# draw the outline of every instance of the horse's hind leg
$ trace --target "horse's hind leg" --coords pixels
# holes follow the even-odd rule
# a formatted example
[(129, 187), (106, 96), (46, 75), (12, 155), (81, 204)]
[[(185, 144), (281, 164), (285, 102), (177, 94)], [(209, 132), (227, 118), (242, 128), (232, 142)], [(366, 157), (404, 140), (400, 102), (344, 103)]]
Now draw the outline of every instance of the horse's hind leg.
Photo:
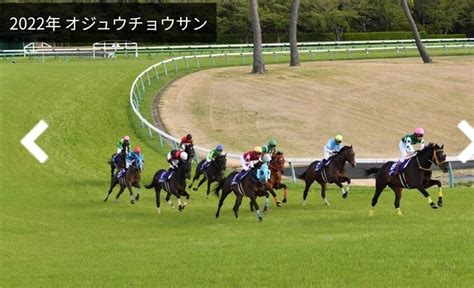
[[(263, 213), (266, 213), (268, 209), (269, 205), (269, 194), (267, 191), (265, 195), (265, 199)], [(279, 203), (278, 200), (275, 194), (274, 198), (276, 203), (277, 203), (277, 207), (281, 207), (280, 201)], [(271, 191), (273, 191), (272, 189)]]
[(425, 189), (427, 189), (432, 186), (435, 185), (437, 185), (438, 189), (438, 199), (437, 203), (439, 207), (442, 207), (443, 205), (443, 199), (442, 186), (440, 181), (438, 180), (428, 179), (430, 180), (424, 181), (423, 185)]
[[(268, 193), (269, 191), (270, 193), (274, 199), (274, 201), (277, 207), (281, 207), (281, 204), (279, 200), (278, 199), (277, 195), (271, 186), (266, 186), (269, 187), (268, 190), (268, 191), (266, 194), (266, 202), (268, 201), (269, 197)], [(264, 211), (266, 211), (265, 209)]]
[(310, 181), (309, 179), (305, 179), (305, 187), (303, 193), (303, 205), (306, 205), (306, 200), (310, 187), (314, 181), (315, 180)]
[(165, 200), (171, 207), (172, 208), (174, 209), (175, 207), (174, 208), (174, 203), (172, 202), (171, 198), (171, 194), (172, 195), (169, 191), (166, 196)]
[(339, 179), (340, 180), (334, 183), (341, 189), (342, 197), (342, 198), (346, 199), (348, 195), (348, 193), (345, 189), (341, 182), (343, 182)]
[(155, 190), (156, 202), (157, 213), (159, 214), (161, 213), (160, 206), (160, 197), (161, 187), (159, 186), (155, 186)]
[(118, 182), (117, 178), (112, 178), (110, 188), (104, 200), (104, 202), (106, 202), (113, 189), (118, 183)]
[(282, 198), (282, 203), (287, 203), (288, 193), (288, 189), (286, 184), (281, 183), (274, 189), (278, 189), (282, 188), (284, 189), (283, 200)]
[(371, 209), (369, 213), (369, 216), (373, 216), (373, 212), (380, 196), (380, 195), (387, 185), (388, 184), (384, 181), (382, 181), (376, 180), (376, 186), (375, 193), (372, 199), (371, 204)]

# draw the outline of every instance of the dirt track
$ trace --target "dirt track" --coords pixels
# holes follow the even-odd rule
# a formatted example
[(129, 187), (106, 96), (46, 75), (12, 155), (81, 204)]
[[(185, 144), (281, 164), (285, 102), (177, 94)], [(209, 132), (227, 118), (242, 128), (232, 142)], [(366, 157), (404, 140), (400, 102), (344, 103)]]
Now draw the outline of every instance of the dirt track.
[(304, 63), (298, 68), (290, 68), (286, 65), (268, 65), (266, 75), (250, 75), (248, 67), (226, 68), (207, 70), (191, 74), (177, 80), (164, 92), (159, 102), (161, 120), (169, 132), (176, 136), (191, 132), (198, 146), (211, 147), (223, 142), (227, 151), (240, 152), (262, 144), (271, 136), (278, 138), (280, 149), (284, 151), (287, 157), (318, 157), (322, 155), (322, 148), (327, 139), (338, 133), (342, 134), (346, 143), (354, 145), (357, 157), (369, 158), (376, 157), (398, 157), (398, 140), (416, 126), (424, 126), (426, 133), (425, 141), (445, 144), (448, 155), (456, 155), (469, 144), (469, 140), (457, 129), (458, 122), (463, 119), (473, 123), (474, 92), (474, 57), (452, 57), (448, 58), (436, 58), (434, 65), (422, 64), (419, 58)]

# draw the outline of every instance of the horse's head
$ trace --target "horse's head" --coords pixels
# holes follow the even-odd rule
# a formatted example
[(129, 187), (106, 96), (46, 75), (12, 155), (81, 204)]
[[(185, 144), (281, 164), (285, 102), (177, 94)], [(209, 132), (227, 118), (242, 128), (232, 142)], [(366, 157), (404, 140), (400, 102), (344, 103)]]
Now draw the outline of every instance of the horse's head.
[(420, 155), (423, 155), (428, 158), (428, 160), (432, 163), (436, 164), (444, 173), (448, 173), (448, 162), (446, 161), (446, 157), (447, 157), (443, 149), (444, 149), (444, 145), (440, 145), (432, 143), (429, 143), (424, 149), (420, 151)]
[(274, 153), (270, 162), (270, 167), (272, 168), (274, 167), (277, 168), (275, 169), (280, 171), (283, 170), (285, 163), (285, 159), (283, 153), (284, 152), (278, 151), (275, 153)]
[(144, 160), (142, 155), (137, 155), (135, 159), (133, 164), (135, 168), (139, 171), (145, 170), (144, 169)]
[(344, 157), (345, 162), (349, 162), (353, 168), (354, 167), (356, 166), (355, 156), (355, 152), (353, 150), (352, 144), (351, 146), (345, 146), (342, 148), (341, 149), (337, 155), (342, 155), (342, 157)]
[(192, 159), (190, 158), (188, 158), (188, 160), (182, 162), (182, 163), (179, 167), (176, 173), (178, 177), (179, 180), (184, 180), (185, 178), (190, 179), (191, 177), (191, 163)]
[(226, 159), (227, 152), (226, 154), (218, 156), (215, 160), (216, 166), (218, 171), (224, 172), (226, 169), (227, 157)]

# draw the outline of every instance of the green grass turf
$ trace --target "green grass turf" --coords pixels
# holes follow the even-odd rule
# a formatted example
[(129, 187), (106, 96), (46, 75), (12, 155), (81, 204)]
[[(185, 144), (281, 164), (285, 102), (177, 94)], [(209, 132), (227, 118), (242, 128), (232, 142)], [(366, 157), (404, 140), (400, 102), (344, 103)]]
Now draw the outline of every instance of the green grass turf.
[[(445, 190), (446, 207), (433, 211), (417, 191), (406, 191), (402, 200), (403, 217), (396, 216), (393, 207), (393, 192), (387, 191), (382, 195), (374, 218), (367, 217), (373, 188), (353, 187), (348, 200), (341, 199), (338, 191), (333, 186), (328, 193), (332, 206), (324, 206), (315, 187), (310, 193), (307, 206), (301, 206), (302, 185), (290, 185), (290, 203), (279, 210), (272, 205), (262, 224), (258, 223), (254, 214), (249, 211), (247, 199), (242, 205), (239, 219), (234, 219), (231, 209), (235, 197), (229, 196), (217, 221), (214, 217), (217, 201), (215, 197), (205, 198), (203, 189), (193, 193), (189, 205), (182, 214), (162, 202), (162, 215), (156, 215), (152, 190), (142, 190), (142, 201), (132, 207), (125, 192), (119, 204), (114, 204), (115, 190), (109, 203), (101, 202), (109, 184), (108, 159), (118, 138), (130, 133), (133, 145), (141, 145), (145, 156), (144, 182), (149, 182), (155, 171), (165, 166), (163, 149), (159, 148), (156, 139), (148, 140), (146, 130), (141, 129), (128, 107), (129, 88), (135, 76), (156, 60), (110, 60), (37, 63), (4, 63), (0, 65), (1, 148), (0, 201), (0, 286), (54, 286), (213, 286), (222, 287), (259, 286), (362, 286), (366, 287), (401, 286), (469, 287), (474, 283), (473, 264), (473, 189), (466, 187)], [(39, 164), (18, 142), (42, 118), (51, 126), (37, 141), (50, 157), (46, 164)]]

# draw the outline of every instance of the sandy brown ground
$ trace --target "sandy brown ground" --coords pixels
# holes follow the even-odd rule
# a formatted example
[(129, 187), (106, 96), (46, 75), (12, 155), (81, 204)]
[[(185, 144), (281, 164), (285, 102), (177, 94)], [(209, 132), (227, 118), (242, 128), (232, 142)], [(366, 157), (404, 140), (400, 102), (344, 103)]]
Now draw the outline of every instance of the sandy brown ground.
[(291, 68), (286, 65), (267, 65), (268, 72), (263, 75), (251, 75), (248, 67), (226, 68), (207, 70), (191, 74), (176, 81), (166, 89), (159, 102), (159, 110), (162, 122), (170, 133), (177, 136), (192, 132), (197, 145), (210, 148), (221, 142), (229, 152), (241, 152), (265, 143), (269, 137), (275, 137), (279, 143), (278, 148), (284, 151), (287, 157), (320, 157), (326, 140), (338, 133), (344, 135), (344, 143), (354, 145), (356, 156), (362, 158), (399, 157), (398, 143), (401, 137), (418, 126), (425, 127), (425, 141), (445, 144), (447, 155), (455, 156), (470, 143), (456, 126), (463, 118), (474, 125), (474, 57), (452, 57), (447, 58), (436, 58), (434, 64), (423, 64), (419, 58), (303, 63), (301, 67)]

